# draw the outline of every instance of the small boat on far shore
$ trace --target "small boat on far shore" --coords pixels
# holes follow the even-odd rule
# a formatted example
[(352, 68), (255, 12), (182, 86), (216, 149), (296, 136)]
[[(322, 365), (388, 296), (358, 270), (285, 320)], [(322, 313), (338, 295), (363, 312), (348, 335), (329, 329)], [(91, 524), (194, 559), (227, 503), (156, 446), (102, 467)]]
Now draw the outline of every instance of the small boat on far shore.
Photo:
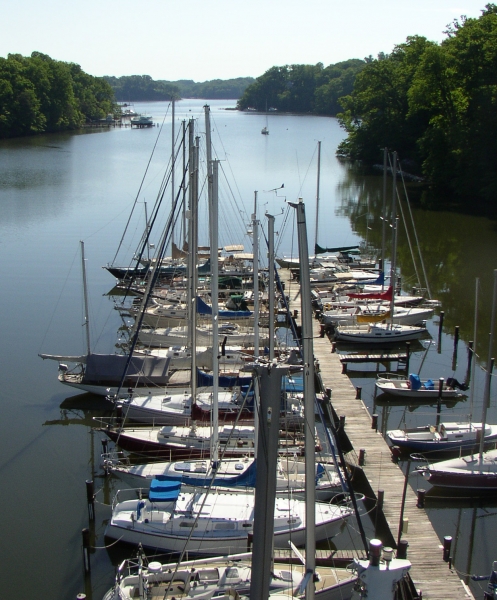
[(153, 125), (153, 119), (151, 116), (145, 115), (138, 115), (134, 116), (131, 116), (130, 123), (132, 128), (134, 126), (139, 128), (148, 127), (152, 127)]

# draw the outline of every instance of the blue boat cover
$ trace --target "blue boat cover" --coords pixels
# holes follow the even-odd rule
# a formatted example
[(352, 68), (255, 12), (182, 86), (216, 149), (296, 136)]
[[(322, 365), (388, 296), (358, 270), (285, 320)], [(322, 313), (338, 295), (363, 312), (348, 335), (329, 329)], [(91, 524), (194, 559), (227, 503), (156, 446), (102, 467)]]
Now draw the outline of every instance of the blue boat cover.
[[(241, 318), (247, 318), (253, 315), (253, 311), (231, 310), (219, 310), (219, 317), (226, 317), (234, 319)], [(212, 315), (212, 307), (206, 303), (201, 297), (197, 296), (196, 301), (197, 313), (203, 315)]]
[(409, 375), (409, 379), (410, 385), (411, 390), (416, 391), (420, 389), (422, 384), (419, 375), (412, 373)]
[[(220, 375), (219, 378), (219, 386), (226, 388), (231, 388), (235, 386), (241, 386), (250, 384), (252, 380), (252, 376), (224, 376)], [(202, 387), (209, 387), (213, 386), (213, 376), (197, 368), (197, 386)]]
[(168, 501), (173, 501), (177, 499), (179, 495), (181, 486), (181, 478), (173, 479), (158, 475), (152, 480), (149, 492), (149, 499), (151, 502)]

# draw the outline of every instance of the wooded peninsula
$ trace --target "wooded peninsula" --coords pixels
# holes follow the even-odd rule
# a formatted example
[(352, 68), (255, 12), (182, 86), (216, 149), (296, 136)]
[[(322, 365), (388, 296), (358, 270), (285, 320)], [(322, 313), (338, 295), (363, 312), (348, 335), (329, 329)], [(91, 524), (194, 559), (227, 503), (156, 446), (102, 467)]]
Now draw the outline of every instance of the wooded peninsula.
[(168, 100), (174, 98), (237, 99), (237, 109), (336, 116), (348, 135), (337, 151), (346, 159), (381, 165), (384, 147), (397, 151), (403, 170), (421, 177), (425, 183), (420, 200), (427, 208), (445, 208), (497, 218), (497, 43), (497, 5), (488, 3), (479, 18), (460, 18), (447, 26), (446, 38), (439, 44), (420, 36), (411, 36), (387, 54), (343, 61), (326, 67), (322, 64), (274, 66), (258, 78), (242, 77), (230, 80), (216, 80), (197, 83), (190, 80), (173, 81), (154, 81), (149, 75), (95, 77), (84, 73), (79, 65), (55, 60), (39, 52), (33, 52), (29, 58), (13, 53), (0, 60), (0, 138), (76, 129), (89, 122), (120, 114), (119, 102)]

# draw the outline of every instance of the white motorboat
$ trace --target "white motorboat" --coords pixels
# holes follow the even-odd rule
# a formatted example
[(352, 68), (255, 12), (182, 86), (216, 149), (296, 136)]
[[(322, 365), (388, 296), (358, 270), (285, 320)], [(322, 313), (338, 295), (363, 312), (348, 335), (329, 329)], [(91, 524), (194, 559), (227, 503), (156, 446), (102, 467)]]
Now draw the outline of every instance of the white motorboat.
[[(438, 427), (431, 425), (410, 429), (387, 431), (387, 437), (393, 445), (413, 452), (448, 451), (457, 450), (461, 448), (471, 448), (479, 445), (483, 428), (481, 423), (455, 422), (444, 422)], [(486, 425), (484, 429), (484, 439), (485, 443), (497, 440), (497, 425)]]
[(430, 379), (421, 380), (417, 374), (410, 374), (408, 378), (399, 377), (395, 374), (382, 374), (378, 375), (375, 384), (378, 391), (393, 396), (403, 398), (403, 397), (416, 399), (417, 401), (430, 400), (440, 398), (456, 398), (462, 396), (461, 391), (454, 385), (450, 385), (451, 380), (443, 381), (441, 389), (440, 382), (435, 382)]

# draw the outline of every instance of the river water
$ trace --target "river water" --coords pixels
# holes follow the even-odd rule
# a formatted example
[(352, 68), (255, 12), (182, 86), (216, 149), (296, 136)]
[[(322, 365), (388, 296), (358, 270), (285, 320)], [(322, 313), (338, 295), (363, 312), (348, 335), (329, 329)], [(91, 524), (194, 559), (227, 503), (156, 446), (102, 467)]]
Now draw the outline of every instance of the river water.
[[(92, 417), (106, 414), (107, 405), (58, 383), (56, 363), (39, 359), (38, 353), (77, 354), (86, 352), (80, 250), (80, 240), (84, 240), (89, 291), (91, 350), (110, 353), (123, 335), (110, 291), (115, 283), (103, 266), (113, 260), (134, 202), (137, 206), (117, 262), (128, 264), (145, 223), (145, 212), (153, 205), (170, 156), (171, 110), (167, 103), (135, 104), (135, 111), (153, 115), (157, 127), (146, 129), (115, 128), (0, 141), (0, 305), (2, 309), (1, 381), (3, 414), (0, 421), (2, 544), (1, 597), (67, 599), (83, 592), (98, 600), (111, 585), (116, 563), (129, 554), (129, 549), (104, 548), (103, 534), (116, 481), (104, 481), (99, 463), (100, 433), (92, 431)], [(323, 246), (351, 245), (362, 242), (380, 248), (382, 176), (341, 162), (334, 155), (343, 134), (334, 118), (269, 114), (269, 136), (261, 136), (265, 115), (233, 112), (234, 101), (214, 101), (210, 103), (213, 147), (221, 168), (221, 244), (243, 243), (248, 250), (250, 239), (244, 236), (254, 205), (254, 190), (262, 226), (266, 228), (265, 212), (275, 215), (277, 254), (298, 255), (296, 230), (286, 202), (304, 198), (311, 245), (316, 237), (316, 202), (317, 140), (322, 141), (318, 242)], [(476, 373), (474, 417), (480, 419), (492, 299), (493, 269), (497, 267), (497, 233), (493, 224), (484, 219), (412, 209), (416, 232), (411, 244), (421, 250), (432, 297), (441, 300), (445, 319), (439, 345), (439, 312), (426, 324), (434, 340), (424, 358), (424, 346), (412, 355), (412, 371), (422, 366), (422, 375), (433, 378), (453, 376), (464, 380), (467, 363), (466, 343), (474, 338), (475, 280), (480, 278), (477, 336), (478, 367)], [(440, 536), (453, 535), (455, 567), (462, 573), (487, 574), (496, 555), (497, 507), (489, 499), (431, 500), (427, 503), (428, 514)], [(351, 375), (369, 409), (378, 413), (382, 429), (433, 422), (437, 407), (384, 407), (374, 404), (374, 367)], [(98, 490), (90, 578), (84, 579), (80, 533), (88, 524), (85, 483), (93, 479)], [(418, 284), (406, 236), (399, 234), (398, 262), (405, 291)], [(176, 107), (176, 132), (186, 119), (198, 119), (198, 136), (205, 136), (202, 101), (180, 101)], [(468, 416), (471, 408), (467, 399), (443, 410), (446, 421)], [(207, 210), (201, 208), (201, 236), (206, 241)], [(487, 420), (497, 422), (493, 391)], [(428, 487), (415, 475), (410, 477), (413, 487)], [(460, 337), (454, 354), (454, 332), (457, 325)], [(480, 584), (470, 584), (481, 598)]]

